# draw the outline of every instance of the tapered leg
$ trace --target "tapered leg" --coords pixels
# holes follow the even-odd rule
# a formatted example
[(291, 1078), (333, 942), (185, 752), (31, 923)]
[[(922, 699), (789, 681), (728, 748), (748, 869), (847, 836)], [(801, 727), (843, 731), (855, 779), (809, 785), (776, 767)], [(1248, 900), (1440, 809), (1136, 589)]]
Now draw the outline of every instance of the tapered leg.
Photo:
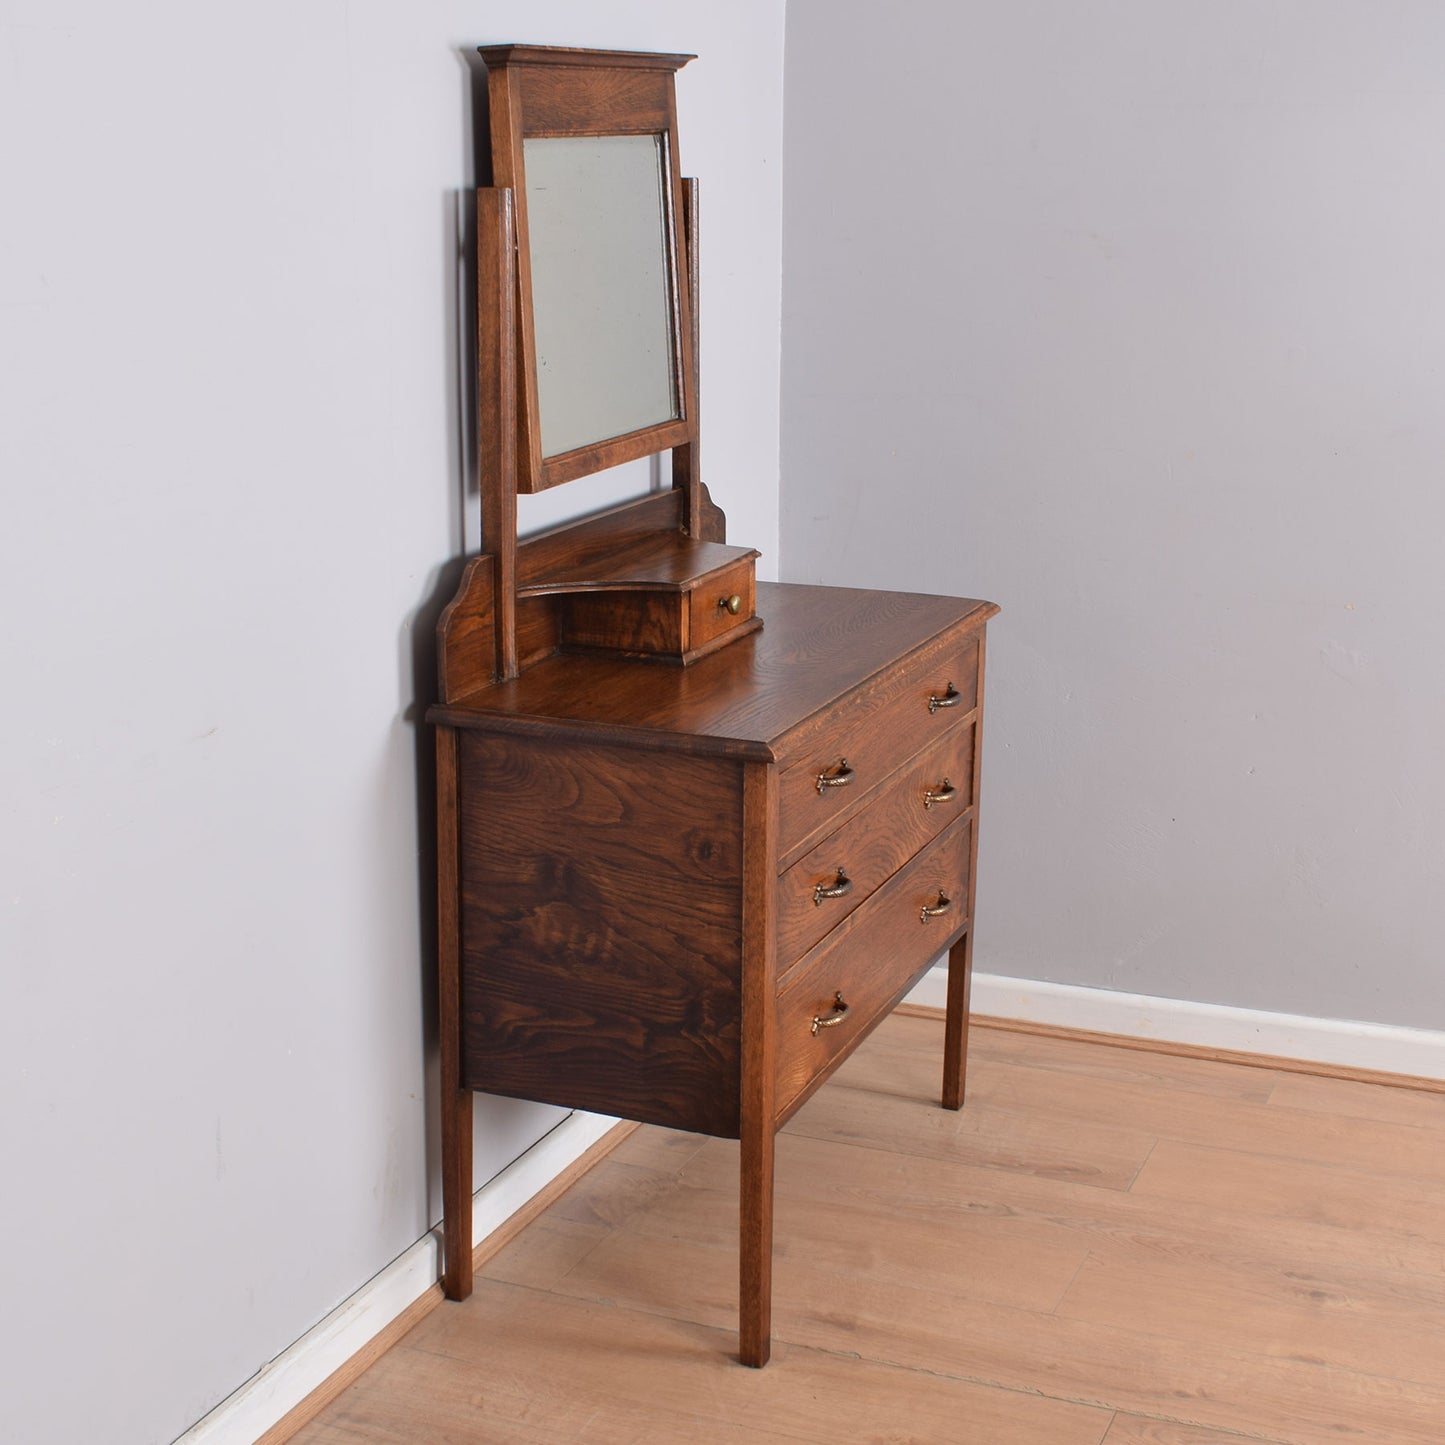
[(967, 1054), (967, 1038), (972, 962), (972, 927), (949, 948), (942, 1099), (943, 1107), (953, 1110), (961, 1109), (964, 1101)]
[(771, 1278), (773, 1231), (774, 1136), (770, 1122), (763, 1127), (745, 1130), (741, 1143), (741, 1200), (739, 1341), (741, 1363), (759, 1369), (769, 1361), (771, 1338)]

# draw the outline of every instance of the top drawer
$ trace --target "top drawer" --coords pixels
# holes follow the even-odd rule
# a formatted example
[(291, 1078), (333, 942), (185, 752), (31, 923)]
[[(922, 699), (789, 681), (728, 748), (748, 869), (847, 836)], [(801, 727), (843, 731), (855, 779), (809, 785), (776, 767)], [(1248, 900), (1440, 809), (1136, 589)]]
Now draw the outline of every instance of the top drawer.
[(977, 706), (979, 645), (978, 636), (949, 634), (879, 674), (800, 726), (784, 743), (779, 791), (779, 867), (784, 869), (833, 828), (852, 816), (887, 778), (919, 750), (963, 720)]

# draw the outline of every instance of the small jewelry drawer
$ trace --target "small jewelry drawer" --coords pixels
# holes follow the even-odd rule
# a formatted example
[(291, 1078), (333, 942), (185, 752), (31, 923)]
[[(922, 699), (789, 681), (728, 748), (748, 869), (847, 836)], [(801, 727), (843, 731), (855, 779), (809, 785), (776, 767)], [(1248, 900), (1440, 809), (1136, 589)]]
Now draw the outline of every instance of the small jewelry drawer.
[(879, 1020), (967, 923), (972, 819), (953, 824), (783, 978), (775, 1003), (776, 1039), (776, 1114), (780, 1120), (790, 1113)]
[(755, 560), (750, 557), (730, 567), (711, 575), (688, 594), (689, 626), (685, 650), (698, 651), (737, 628), (745, 627), (755, 616)]
[(973, 802), (975, 726), (971, 723), (951, 730), (899, 770), (867, 806), (809, 851), (780, 877), (777, 908), (780, 970), (784, 970), (844, 920), (936, 836), (971, 809)]

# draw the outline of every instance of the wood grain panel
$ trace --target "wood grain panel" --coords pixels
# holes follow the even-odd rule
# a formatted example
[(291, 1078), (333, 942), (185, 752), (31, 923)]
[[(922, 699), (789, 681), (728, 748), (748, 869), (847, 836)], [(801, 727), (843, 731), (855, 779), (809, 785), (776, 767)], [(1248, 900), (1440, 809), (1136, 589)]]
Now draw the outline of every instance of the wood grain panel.
[(623, 751), (467, 734), (461, 741), (462, 963), (463, 1073), (467, 1087), (736, 1136), (738, 1125), (741, 928), (741, 780), (737, 768), (719, 761), (678, 757), (661, 762)]
[[(785, 969), (855, 910), (948, 825), (968, 813), (972, 791), (974, 727), (968, 725), (951, 730), (900, 771), (863, 811), (821, 842), (784, 873), (779, 881), (779, 956)], [(820, 897), (818, 888), (835, 888), (840, 871), (847, 878), (851, 890), (840, 897)], [(942, 794), (944, 782), (954, 789), (953, 798), (927, 806), (928, 793)]]
[(525, 61), (521, 70), (524, 137), (645, 133), (666, 131), (669, 117), (668, 98), (672, 90), (674, 66), (647, 67), (607, 66), (600, 55), (597, 64), (584, 67)]
[(683, 594), (651, 591), (582, 592), (561, 598), (559, 636), (563, 645), (604, 649), (626, 654), (679, 656), (688, 649), (684, 633), (687, 597)]

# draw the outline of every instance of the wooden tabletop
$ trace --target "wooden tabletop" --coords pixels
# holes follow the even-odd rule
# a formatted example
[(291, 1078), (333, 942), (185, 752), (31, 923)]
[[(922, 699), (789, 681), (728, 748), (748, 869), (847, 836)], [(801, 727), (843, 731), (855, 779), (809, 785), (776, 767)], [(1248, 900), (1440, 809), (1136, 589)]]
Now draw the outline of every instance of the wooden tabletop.
[(432, 706), (429, 720), (464, 729), (610, 738), (618, 743), (773, 760), (775, 742), (802, 721), (944, 631), (965, 622), (981, 627), (999, 609), (987, 601), (917, 594), (759, 582), (756, 607), (764, 628), (685, 668), (584, 653), (549, 656), (514, 680), (480, 689), (455, 704)]

